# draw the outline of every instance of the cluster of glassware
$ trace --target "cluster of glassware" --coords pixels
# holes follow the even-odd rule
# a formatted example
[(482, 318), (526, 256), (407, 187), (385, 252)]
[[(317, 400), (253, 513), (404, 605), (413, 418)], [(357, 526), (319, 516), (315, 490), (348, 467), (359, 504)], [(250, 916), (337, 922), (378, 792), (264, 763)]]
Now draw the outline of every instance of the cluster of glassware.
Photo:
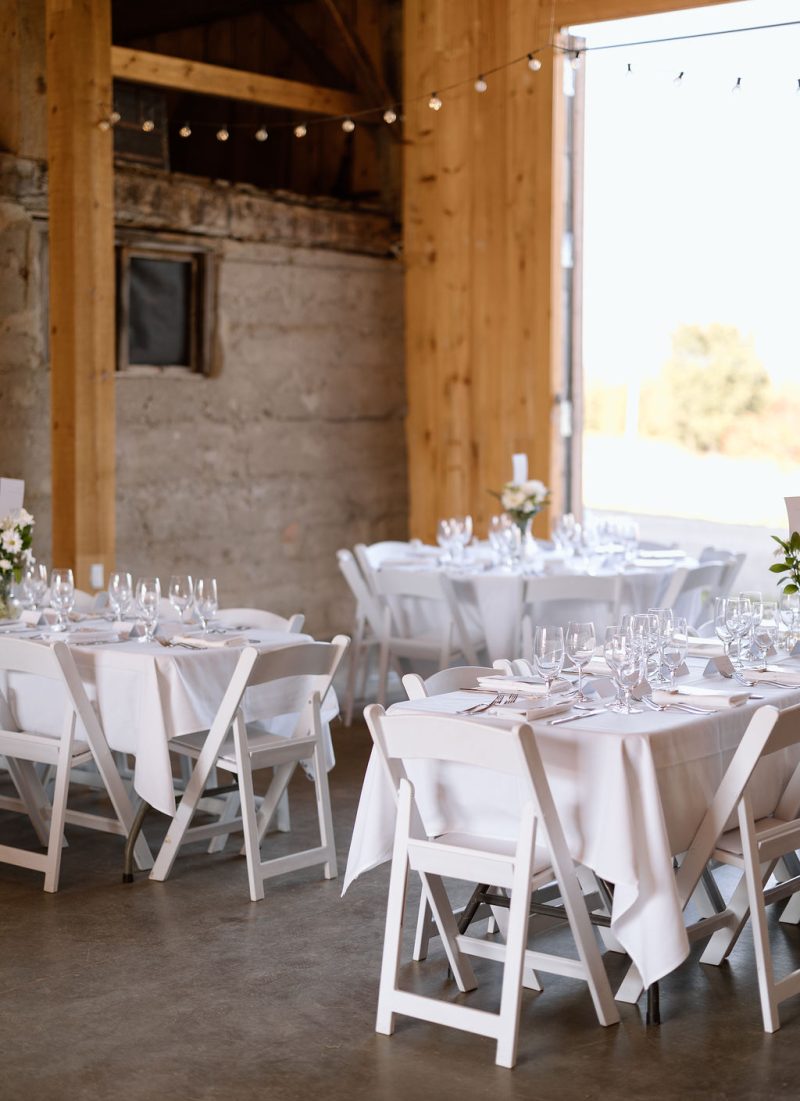
[(579, 522), (572, 513), (567, 513), (558, 519), (553, 528), (553, 544), (565, 559), (572, 562), (576, 569), (592, 572), (611, 560), (617, 559), (624, 562), (630, 562), (635, 558), (639, 543), (639, 529), (635, 521), (625, 518), (604, 518), (596, 520), (587, 515), (583, 523)]
[(789, 653), (800, 640), (800, 594), (782, 594), (779, 601), (763, 599), (760, 591), (746, 591), (735, 596), (715, 599), (714, 630), (737, 671), (741, 671), (747, 661), (755, 661), (763, 670), (769, 651), (782, 642)]
[[(143, 640), (152, 641), (157, 627), (161, 606), (162, 592), (159, 577), (146, 577), (138, 579), (134, 585), (131, 574), (124, 571), (115, 571), (110, 576), (107, 592), (109, 608), (115, 620), (123, 620), (132, 612), (144, 628)], [(193, 608), (204, 633), (218, 609), (217, 581), (212, 577), (201, 577), (194, 581), (190, 575), (171, 575), (167, 589), (167, 597), (178, 618), (183, 620), (188, 610)], [(52, 569), (49, 580), (49, 604), (58, 615), (52, 630), (61, 632), (67, 629), (69, 617), (75, 605), (76, 593), (72, 569)], [(21, 582), (21, 593), (24, 606), (31, 609), (40, 609), (46, 607), (48, 590), (48, 574), (45, 564), (31, 562), (25, 569)]]
[[(646, 679), (651, 687), (666, 684), (674, 687), (675, 674), (685, 660), (688, 648), (688, 632), (686, 620), (667, 608), (654, 608), (645, 613), (624, 614), (619, 624), (607, 627), (603, 639), (602, 652), (617, 688), (618, 697), (608, 710), (631, 714), (641, 712), (632, 702), (632, 690)], [(565, 633), (561, 626), (548, 625), (537, 627), (535, 631), (533, 661), (535, 671), (544, 679), (546, 686), (545, 700), (551, 695), (552, 685), (562, 671), (567, 657), (578, 670), (578, 694), (575, 702), (582, 703), (588, 701), (583, 691), (584, 669), (596, 654), (597, 642), (595, 627), (592, 622), (571, 621)], [(662, 669), (665, 665), (669, 672), (669, 679), (663, 676)]]
[(460, 563), (464, 561), (466, 548), (472, 540), (473, 534), (473, 524), (471, 515), (465, 515), (441, 519), (438, 524), (437, 531), (437, 543), (442, 548), (446, 561), (454, 563)]

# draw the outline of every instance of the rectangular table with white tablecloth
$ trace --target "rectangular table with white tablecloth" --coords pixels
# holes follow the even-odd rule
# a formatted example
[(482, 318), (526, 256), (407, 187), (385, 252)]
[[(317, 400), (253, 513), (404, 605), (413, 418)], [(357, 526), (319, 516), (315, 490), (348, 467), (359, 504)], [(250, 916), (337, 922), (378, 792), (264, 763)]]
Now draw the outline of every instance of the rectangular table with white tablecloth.
[[(75, 630), (66, 638), (90, 700), (98, 713), (110, 748), (135, 756), (134, 789), (148, 803), (169, 816), (175, 813), (173, 779), (168, 744), (170, 738), (209, 729), (242, 651), (238, 646), (197, 649), (137, 641), (81, 644), (81, 631)], [(59, 733), (63, 714), (63, 700), (51, 684), (41, 692), (28, 676), (11, 677), (8, 684), (0, 683), (20, 728)], [(270, 718), (270, 731), (289, 737), (297, 716), (280, 714), (281, 681), (247, 690), (244, 701), (245, 719), (256, 724), (261, 716), (281, 716), (277, 721)], [(244, 632), (250, 644), (263, 652), (313, 640), (310, 636), (248, 627)], [(332, 688), (323, 704), (322, 715), (326, 725), (338, 712), (338, 703)], [(329, 767), (334, 764), (329, 728), (325, 727), (326, 751)]]
[[(606, 711), (565, 724), (532, 724), (572, 856), (615, 886), (611, 930), (637, 965), (646, 986), (673, 970), (688, 955), (688, 943), (674, 882), (672, 857), (687, 848), (759, 701), (751, 700), (745, 705), (703, 715), (670, 711), (623, 715)], [(498, 774), (487, 784), (486, 774), (463, 765), (410, 763), (408, 770), (428, 833), (461, 832), (504, 838), (515, 837), (521, 797), (515, 778)], [(344, 883), (345, 891), (357, 876), (391, 858), (396, 798), (373, 750), (362, 789)], [(754, 806), (772, 808), (796, 761), (791, 750), (759, 763), (752, 786)], [(459, 692), (394, 705), (396, 709), (455, 714), (481, 699), (473, 693)], [(752, 690), (782, 709), (800, 703), (800, 690), (760, 686)], [(684, 683), (715, 684), (702, 676), (704, 661), (690, 660), (691, 671)], [(474, 718), (473, 722), (503, 723), (499, 718)]]

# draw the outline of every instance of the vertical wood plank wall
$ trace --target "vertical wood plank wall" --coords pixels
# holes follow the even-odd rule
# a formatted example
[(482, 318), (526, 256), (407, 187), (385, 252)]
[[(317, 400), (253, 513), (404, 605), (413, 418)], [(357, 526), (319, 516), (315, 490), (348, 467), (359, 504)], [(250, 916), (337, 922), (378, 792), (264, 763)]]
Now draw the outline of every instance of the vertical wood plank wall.
[(88, 589), (91, 563), (102, 563), (107, 571), (113, 567), (115, 530), (115, 439), (114, 246), (112, 134), (98, 129), (98, 120), (109, 113), (111, 101), (110, 0), (47, 0), (46, 34), (49, 182), (50, 326), (52, 434), (53, 565), (76, 570), (76, 585)]
[[(405, 11), (405, 96), (424, 95), (406, 108), (405, 130), (404, 215), (406, 284), (408, 422), (411, 535), (431, 538), (441, 514), (470, 511), (481, 535), (498, 505), (489, 493), (510, 477), (511, 453), (523, 450), (529, 454), (531, 476), (551, 480), (554, 354), (558, 339), (556, 314), (550, 303), (559, 299), (556, 261), (560, 204), (552, 202), (558, 186), (556, 89), (561, 78), (561, 58), (543, 50), (541, 71), (533, 74), (524, 63), (488, 77), (489, 91), (478, 95), (470, 85), (447, 94), (446, 86), (499, 64), (550, 38), (550, 25), (532, 0), (407, 0)], [(427, 107), (428, 93), (439, 90), (444, 105), (438, 113)]]

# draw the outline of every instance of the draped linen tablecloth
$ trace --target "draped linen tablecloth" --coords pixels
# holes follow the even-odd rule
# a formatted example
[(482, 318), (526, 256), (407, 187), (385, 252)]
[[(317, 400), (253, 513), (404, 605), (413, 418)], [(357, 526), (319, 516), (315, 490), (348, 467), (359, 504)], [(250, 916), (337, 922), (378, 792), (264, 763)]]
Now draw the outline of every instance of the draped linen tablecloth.
[[(88, 696), (98, 714), (110, 748), (135, 756), (134, 788), (144, 800), (167, 815), (175, 814), (174, 788), (168, 742), (171, 738), (209, 729), (242, 651), (241, 646), (191, 650), (135, 640), (104, 645), (80, 646), (77, 631), (68, 642)], [(0, 675), (0, 686), (21, 728), (59, 734), (64, 712), (64, 697), (53, 683), (25, 675), (13, 675), (7, 680)], [(281, 683), (248, 689), (244, 698), (244, 719), (257, 724), (260, 718), (270, 716), (269, 729), (276, 734), (291, 736), (297, 716), (281, 713)], [(313, 640), (309, 635), (248, 628), (243, 632), (262, 653)], [(331, 687), (322, 706), (326, 757), (330, 769), (335, 762), (328, 724), (339, 712), (338, 701)]]
[[(743, 706), (701, 716), (677, 712), (646, 712), (629, 716), (606, 712), (569, 724), (551, 726), (545, 721), (532, 724), (572, 857), (615, 885), (611, 929), (638, 967), (646, 986), (675, 969), (690, 951), (675, 887), (672, 858), (687, 848), (754, 711), (763, 701), (752, 701)], [(411, 762), (407, 768), (429, 835), (448, 831), (474, 833), (500, 838), (515, 838), (522, 792), (514, 777), (449, 763)], [(395, 795), (373, 751), (365, 776), (344, 881), (344, 891), (361, 874), (391, 858), (395, 816)], [(796, 760), (795, 751), (786, 751), (760, 763), (752, 784), (756, 814), (772, 810)], [(455, 693), (397, 704), (391, 709), (454, 714), (481, 699), (473, 693)], [(781, 709), (800, 702), (800, 691), (757, 686), (756, 691)], [(692, 672), (684, 683), (702, 682), (703, 661), (691, 661)], [(495, 719), (472, 720), (502, 725)], [(720, 680), (703, 682), (719, 687)]]

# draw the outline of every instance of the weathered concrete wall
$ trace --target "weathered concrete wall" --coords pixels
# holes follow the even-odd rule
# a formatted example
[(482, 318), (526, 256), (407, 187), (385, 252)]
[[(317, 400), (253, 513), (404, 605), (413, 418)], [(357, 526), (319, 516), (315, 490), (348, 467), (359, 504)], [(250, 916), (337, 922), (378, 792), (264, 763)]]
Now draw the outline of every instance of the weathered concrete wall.
[[(218, 369), (214, 378), (119, 377), (117, 408), (118, 486), (118, 563), (136, 574), (211, 571), (219, 578), (221, 602), (306, 612), (309, 628), (320, 636), (349, 627), (351, 604), (336, 567), (337, 547), (406, 534), (407, 503), (405, 478), (402, 283), (400, 264), (387, 256), (390, 239), (387, 218), (331, 202), (299, 203), (293, 198), (139, 170), (121, 170), (117, 176), (117, 222), (121, 226), (174, 231), (216, 241), (218, 252)], [(27, 477), (30, 503), (42, 520), (39, 549), (48, 555), (49, 410), (42, 273), (31, 258), (37, 233), (31, 214), (46, 210), (41, 172), (7, 158), (5, 178), (0, 159), (0, 248), (3, 252), (0, 293), (0, 472)]]

